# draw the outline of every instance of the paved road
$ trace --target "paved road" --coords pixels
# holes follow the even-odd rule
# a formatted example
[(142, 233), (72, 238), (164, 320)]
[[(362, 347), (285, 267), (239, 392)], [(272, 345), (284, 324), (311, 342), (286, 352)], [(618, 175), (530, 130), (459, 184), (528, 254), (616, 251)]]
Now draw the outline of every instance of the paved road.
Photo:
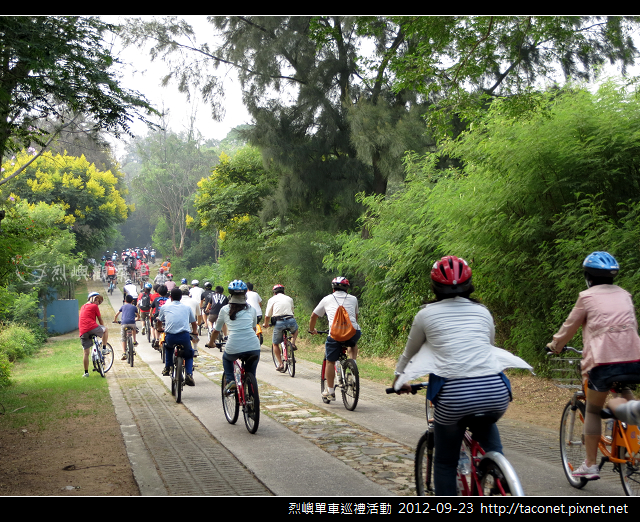
[[(347, 411), (340, 402), (323, 405), (319, 395), (319, 365), (299, 361), (295, 378), (275, 372), (269, 347), (263, 346), (258, 372), (262, 405), (259, 431), (253, 436), (245, 430), (241, 413), (237, 424), (231, 426), (224, 418), (220, 397), (221, 353), (199, 346), (201, 356), (196, 359), (195, 387), (185, 387), (182, 404), (175, 403), (169, 389), (169, 379), (161, 376), (162, 364), (159, 353), (140, 334), (135, 365), (132, 369), (118, 358), (108, 376), (111, 392), (137, 481), (143, 495), (205, 495), (370, 496), (413, 495), (413, 452), (425, 426), (423, 398), (385, 394), (383, 385), (361, 380), (360, 402), (354, 412)], [(618, 475), (611, 473), (579, 490), (569, 487), (559, 464), (557, 433), (504, 420), (499, 423), (506, 455), (517, 471), (527, 495), (573, 496), (623, 496)], [(123, 300), (118, 289), (110, 299), (116, 311)], [(111, 328), (111, 343), (120, 354), (119, 335)]]

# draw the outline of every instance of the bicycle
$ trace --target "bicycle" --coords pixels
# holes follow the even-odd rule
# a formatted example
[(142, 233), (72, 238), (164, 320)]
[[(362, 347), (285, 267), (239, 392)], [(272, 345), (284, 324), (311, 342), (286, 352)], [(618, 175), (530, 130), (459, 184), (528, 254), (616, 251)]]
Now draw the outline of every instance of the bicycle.
[[(338, 361), (335, 364), (335, 382), (334, 386), (341, 389), (343, 404), (347, 410), (352, 411), (356, 408), (359, 398), (359, 371), (355, 360), (348, 358), (347, 353), (347, 347), (345, 343), (341, 343), (342, 347), (342, 351)], [(325, 377), (327, 361), (325, 356), (323, 359), (321, 373), (321, 394), (327, 386)], [(330, 399), (323, 396), (322, 399), (325, 404), (330, 404)], [(329, 334), (329, 331), (317, 331), (318, 334)]]
[(146, 335), (148, 342), (151, 342), (151, 322), (149, 317), (150, 313), (151, 312), (141, 312), (143, 324), (143, 328), (144, 332)]
[(108, 293), (112, 295), (114, 290), (116, 289), (115, 279), (113, 277), (109, 277), (111, 278), (108, 278), (109, 282)]
[[(125, 325), (125, 333), (126, 337), (125, 346), (126, 359), (128, 363), (132, 368), (134, 365), (134, 361), (135, 351), (133, 341), (133, 332), (134, 328), (137, 334), (138, 330), (138, 327), (130, 325)], [(121, 324), (121, 321), (113, 321), (119, 324)]]
[(227, 384), (226, 377), (223, 373), (221, 385), (223, 409), (227, 420), (230, 424), (235, 424), (238, 418), (240, 405), (242, 406), (245, 425), (250, 434), (255, 434), (258, 428), (260, 415), (260, 404), (257, 381), (254, 374), (246, 370), (246, 366), (253, 364), (260, 357), (256, 355), (248, 355), (240, 357), (234, 361), (234, 374), (236, 385), (236, 389), (230, 392), (224, 392)]
[(103, 345), (100, 338), (93, 334), (92, 339), (94, 344), (91, 355), (94, 371), (98, 371), (103, 379), (106, 373), (111, 369), (114, 361), (114, 353), (110, 344)]
[[(637, 426), (629, 425), (613, 417), (611, 413), (607, 414), (607, 410), (603, 410), (605, 416), (613, 421), (610, 436), (607, 428), (603, 429), (598, 448), (602, 455), (599, 465), (600, 470), (606, 462), (612, 462), (614, 472), (619, 472), (623, 489), (627, 496), (640, 496), (640, 430)], [(560, 450), (563, 469), (568, 481), (573, 488), (580, 489), (585, 486), (588, 481), (585, 477), (573, 477), (573, 471), (579, 467), (586, 457), (586, 452), (583, 433), (583, 426), (586, 408), (587, 379), (582, 380), (580, 364), (575, 364), (576, 372), (582, 383), (582, 387), (576, 391), (563, 410), (560, 428)], [(620, 393), (625, 384), (638, 384), (640, 380), (637, 376), (630, 376), (622, 382), (612, 380), (606, 383), (614, 393)], [(570, 351), (582, 356), (582, 351), (566, 346), (563, 351)]]
[[(467, 429), (464, 435), (461, 448), (461, 457), (463, 452), (466, 457), (467, 463), (459, 463), (457, 474), (458, 494), (464, 496), (524, 496), (524, 492), (515, 470), (503, 454), (494, 451), (485, 452), (477, 441), (473, 437), (471, 432)], [(435, 440), (433, 415), (434, 411), (432, 403), (427, 398), (426, 403), (426, 411), (428, 427), (420, 439), (416, 449), (414, 470), (417, 496), (435, 495), (433, 479), (434, 473), (434, 458)], [(460, 423), (467, 426), (471, 423), (483, 422), (494, 423), (497, 419), (490, 415), (472, 415), (462, 418)], [(411, 385), (411, 393), (415, 394), (420, 390), (429, 387), (427, 382)], [(396, 393), (395, 388), (386, 388), (387, 394)]]
[[(295, 366), (296, 362), (293, 347), (291, 343), (291, 332), (286, 328), (283, 332), (283, 339), (280, 345), (281, 357), (284, 370), (288, 372), (292, 378), (295, 377)], [(271, 348), (272, 352), (272, 357), (276, 370), (280, 366), (277, 359), (273, 344)], [(260, 332), (259, 339), (262, 335)]]
[(184, 349), (185, 349), (183, 345), (175, 345), (174, 348), (173, 363), (171, 373), (171, 394), (175, 397), (176, 403), (181, 403), (182, 391), (184, 387), (186, 378), (186, 374)]

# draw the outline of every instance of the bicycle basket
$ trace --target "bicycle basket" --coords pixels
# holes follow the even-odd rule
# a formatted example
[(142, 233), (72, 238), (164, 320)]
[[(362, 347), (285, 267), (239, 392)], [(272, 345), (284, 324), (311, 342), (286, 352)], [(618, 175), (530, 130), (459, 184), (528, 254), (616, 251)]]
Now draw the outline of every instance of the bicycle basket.
[(580, 366), (581, 357), (569, 357), (558, 356), (550, 358), (552, 381), (557, 387), (565, 389), (582, 389), (582, 380)]

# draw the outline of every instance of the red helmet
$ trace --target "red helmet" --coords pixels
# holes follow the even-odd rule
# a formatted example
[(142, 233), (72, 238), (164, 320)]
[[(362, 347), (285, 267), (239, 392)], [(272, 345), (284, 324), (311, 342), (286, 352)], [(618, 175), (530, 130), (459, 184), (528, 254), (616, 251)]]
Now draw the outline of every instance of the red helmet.
[(284, 293), (284, 286), (280, 284), (276, 284), (272, 289), (273, 292), (276, 293)]
[(345, 291), (350, 287), (350, 283), (347, 278), (340, 276), (338, 276), (332, 280), (332, 288), (336, 289), (345, 290)]
[(434, 263), (431, 273), (431, 279), (435, 290), (439, 293), (449, 295), (457, 295), (468, 291), (472, 286), (471, 280), (472, 272), (466, 261), (455, 256), (446, 256)]

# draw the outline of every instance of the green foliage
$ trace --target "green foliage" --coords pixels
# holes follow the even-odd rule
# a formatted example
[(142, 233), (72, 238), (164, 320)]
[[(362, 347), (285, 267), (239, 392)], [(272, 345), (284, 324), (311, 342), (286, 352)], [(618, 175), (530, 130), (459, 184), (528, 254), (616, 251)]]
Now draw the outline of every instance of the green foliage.
[(4, 328), (0, 335), (0, 352), (6, 354), (9, 360), (13, 362), (19, 359), (32, 355), (39, 346), (38, 341), (34, 333), (24, 326), (11, 325), (7, 328)]
[(434, 261), (444, 255), (455, 254), (468, 260), (473, 269), (476, 294), (493, 312), (498, 331), (498, 342), (531, 362), (540, 361), (543, 347), (563, 321), (584, 285), (580, 262), (593, 250), (607, 250), (617, 257), (623, 269), (618, 282), (633, 293), (640, 291), (638, 275), (640, 189), (637, 166), (640, 124), (639, 100), (617, 83), (606, 83), (593, 95), (578, 88), (548, 95), (543, 113), (528, 119), (515, 118), (496, 103), (481, 124), (446, 145), (442, 153), (461, 159), (464, 169), (439, 169), (439, 155), (427, 155), (422, 161), (413, 156), (407, 157), (408, 181), (406, 189), (385, 200), (370, 197), (362, 199), (368, 210), (366, 225), (372, 239), (346, 236), (341, 253), (325, 258), (326, 267), (357, 273), (367, 281), (363, 290), (363, 321), (375, 334), (375, 348), (382, 353), (396, 336), (402, 341), (421, 302), (429, 296), (429, 274)]
[(51, 118), (68, 117), (68, 112), (89, 114), (94, 127), (105, 129), (118, 135), (122, 132), (128, 133), (133, 115), (144, 120), (140, 113), (153, 111), (147, 101), (137, 92), (125, 90), (120, 86), (111, 67), (117, 62), (104, 39), (104, 33), (116, 29), (94, 17), (66, 16), (2, 16), (0, 20), (0, 128), (0, 160), (9, 152), (16, 153), (34, 142), (43, 147), (48, 134), (35, 127), (34, 122)]
[(8, 355), (0, 351), (0, 389), (5, 388), (11, 385), (11, 376), (12, 364), (9, 360)]

